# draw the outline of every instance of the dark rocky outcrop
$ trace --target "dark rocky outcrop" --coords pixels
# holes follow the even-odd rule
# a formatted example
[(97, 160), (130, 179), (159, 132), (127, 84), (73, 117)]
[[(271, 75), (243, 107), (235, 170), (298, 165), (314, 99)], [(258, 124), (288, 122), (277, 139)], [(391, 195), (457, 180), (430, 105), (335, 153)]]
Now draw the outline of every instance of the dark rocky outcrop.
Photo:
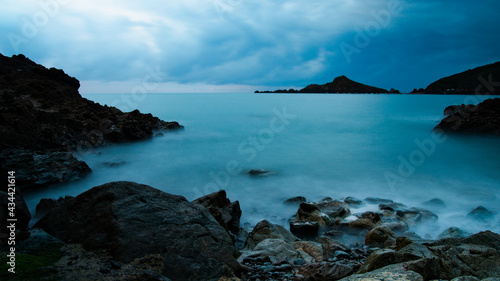
[(255, 93), (353, 93), (357, 94), (374, 93), (378, 94), (383, 93), (391, 93), (398, 94), (399, 92), (398, 90), (392, 89), (388, 91), (384, 89), (366, 85), (351, 80), (345, 76), (340, 76), (335, 78), (332, 82), (320, 85), (316, 84), (311, 84), (299, 90), (291, 89), (287, 90), (265, 91), (255, 91)]
[(390, 92), (384, 89), (366, 85), (351, 80), (345, 76), (341, 76), (335, 78), (332, 82), (321, 85), (313, 84), (307, 86), (298, 92), (305, 93), (388, 93)]
[(162, 257), (164, 266), (162, 274), (174, 280), (218, 280), (221, 276), (240, 271), (240, 265), (235, 258), (237, 254), (226, 231), (203, 206), (189, 202), (183, 197), (168, 194), (148, 186), (129, 182), (115, 182), (93, 188), (49, 211), (35, 226), (67, 243), (82, 243), (85, 249), (95, 251), (106, 250), (115, 260), (126, 263), (145, 256), (158, 254)]
[(468, 95), (481, 94), (492, 95), (497, 94), (500, 89), (500, 84), (497, 82), (500, 81), (500, 62), (495, 63), (483, 66), (440, 79), (430, 84), (422, 93), (431, 94), (464, 94)]
[(500, 136), (500, 98), (486, 100), (480, 103), (476, 106), (462, 106), (461, 109), (456, 109), (456, 112), (444, 118), (435, 128), (436, 129), (449, 133), (478, 134)]
[(72, 180), (87, 175), (91, 171), (86, 164), (79, 161), (74, 157), (73, 152), (88, 152), (93, 148), (112, 143), (138, 140), (152, 137), (155, 130), (167, 130), (183, 128), (176, 122), (165, 122), (149, 114), (142, 114), (137, 110), (125, 113), (114, 107), (103, 106), (81, 97), (78, 91), (80, 85), (78, 80), (55, 68), (48, 69), (35, 63), (22, 55), (7, 57), (0, 54), (0, 131), (2, 135), (0, 142), (0, 166), (2, 173), (8, 170), (18, 169), (18, 187), (27, 188)]
[(227, 194), (224, 190), (220, 190), (220, 191), (204, 196), (193, 201), (193, 203), (201, 204), (203, 206), (209, 211), (224, 229), (226, 229), (230, 235), (237, 235), (240, 230), (240, 220), (242, 212), (238, 201), (232, 202), (227, 198)]

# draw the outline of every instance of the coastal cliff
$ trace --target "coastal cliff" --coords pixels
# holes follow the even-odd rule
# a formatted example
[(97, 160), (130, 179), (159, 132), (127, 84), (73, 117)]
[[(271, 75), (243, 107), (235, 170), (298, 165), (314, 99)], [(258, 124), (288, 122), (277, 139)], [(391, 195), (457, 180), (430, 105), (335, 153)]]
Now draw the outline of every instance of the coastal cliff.
[(84, 98), (78, 92), (80, 84), (77, 79), (69, 76), (62, 70), (52, 68), (48, 69), (34, 62), (22, 55), (7, 57), (0, 54), (0, 131), (2, 135), (0, 142), (0, 164), (3, 175), (9, 170), (16, 171), (17, 186), (24, 189), (73, 180), (82, 177), (91, 172), (89, 166), (75, 158), (74, 152), (110, 144), (151, 138), (155, 130), (171, 130), (183, 128), (176, 122), (165, 122), (149, 114), (143, 114), (136, 110), (126, 113), (114, 107), (104, 106)]

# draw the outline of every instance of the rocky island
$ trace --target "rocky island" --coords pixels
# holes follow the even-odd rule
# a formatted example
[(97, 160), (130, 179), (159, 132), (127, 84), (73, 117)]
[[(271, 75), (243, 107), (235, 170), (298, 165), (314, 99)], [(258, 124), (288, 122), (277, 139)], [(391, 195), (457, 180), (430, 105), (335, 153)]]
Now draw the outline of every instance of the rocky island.
[(291, 89), (289, 90), (263, 91), (257, 91), (254, 93), (343, 93), (364, 94), (373, 93), (380, 94), (395, 93), (399, 93), (399, 91), (392, 89), (389, 91), (384, 89), (366, 85), (354, 81), (350, 79), (345, 76), (340, 76), (335, 78), (332, 82), (320, 85), (316, 84), (311, 84), (302, 89), (298, 90)]
[(84, 98), (78, 92), (80, 84), (78, 80), (68, 75), (62, 70), (52, 68), (48, 69), (21, 55), (6, 57), (0, 54), (0, 133), (0, 164), (2, 174), (6, 174), (8, 170), (16, 170), (17, 187), (24, 189), (36, 188), (51, 184), (69, 181), (80, 178), (91, 172), (87, 164), (75, 158), (75, 153), (112, 143), (119, 143), (144, 139), (152, 137), (155, 131), (179, 129), (183, 127), (176, 122), (165, 122), (149, 114), (142, 114), (137, 110), (130, 112), (123, 112), (114, 107), (104, 106)]

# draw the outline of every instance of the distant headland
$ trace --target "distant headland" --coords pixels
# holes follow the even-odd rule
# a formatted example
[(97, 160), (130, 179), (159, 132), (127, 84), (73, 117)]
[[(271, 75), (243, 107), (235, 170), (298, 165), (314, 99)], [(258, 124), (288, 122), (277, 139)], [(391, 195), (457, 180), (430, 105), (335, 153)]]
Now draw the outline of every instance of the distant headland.
[[(498, 95), (500, 92), (500, 62), (495, 63), (482, 66), (472, 69), (447, 77), (435, 81), (425, 88), (414, 89), (410, 94), (438, 94), (461, 95)], [(392, 89), (388, 90), (363, 84), (352, 80), (344, 76), (338, 76), (331, 82), (324, 84), (311, 84), (299, 90), (293, 89), (283, 89), (272, 91), (255, 91), (255, 93), (328, 93), (333, 94), (337, 93), (360, 94), (400, 94), (400, 90)]]

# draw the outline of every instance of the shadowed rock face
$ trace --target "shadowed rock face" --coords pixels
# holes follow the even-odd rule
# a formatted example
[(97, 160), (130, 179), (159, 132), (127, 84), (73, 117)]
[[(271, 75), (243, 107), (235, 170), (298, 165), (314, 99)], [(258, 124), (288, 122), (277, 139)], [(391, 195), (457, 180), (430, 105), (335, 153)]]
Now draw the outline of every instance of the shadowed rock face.
[[(155, 130), (167, 130), (183, 128), (176, 122), (165, 122), (149, 114), (142, 114), (137, 110), (125, 113), (114, 107), (103, 106), (81, 97), (78, 91), (80, 84), (78, 80), (55, 68), (48, 69), (20, 55), (9, 58), (0, 54), (0, 131), (2, 136), (0, 140), (0, 167), (3, 174), (8, 170), (18, 170), (18, 187), (33, 187), (67, 181), (82, 177), (89, 173), (90, 169), (75, 158), (72, 152), (82, 149), (86, 151), (107, 144), (138, 140), (152, 137)], [(23, 157), (12, 157), (19, 155)]]
[(127, 263), (137, 258), (153, 254), (160, 254), (164, 261), (164, 275), (175, 280), (217, 280), (229, 270), (235, 272), (240, 271), (240, 266), (235, 257), (236, 252), (231, 239), (226, 231), (203, 206), (189, 202), (184, 197), (168, 194), (149, 186), (128, 182), (115, 182), (93, 188), (49, 211), (35, 226), (68, 243), (82, 243), (87, 250), (107, 250), (116, 260)]
[(468, 105), (457, 106), (453, 108), (453, 111), (445, 110), (445, 113), (453, 113), (445, 118), (434, 128), (450, 133), (454, 133), (475, 134), (500, 136), (500, 98), (486, 100), (476, 106)]
[(312, 84), (300, 90), (301, 93), (390, 93), (387, 90), (375, 87), (362, 84), (351, 80), (345, 76), (341, 76), (335, 78), (332, 82), (328, 83), (322, 85)]

